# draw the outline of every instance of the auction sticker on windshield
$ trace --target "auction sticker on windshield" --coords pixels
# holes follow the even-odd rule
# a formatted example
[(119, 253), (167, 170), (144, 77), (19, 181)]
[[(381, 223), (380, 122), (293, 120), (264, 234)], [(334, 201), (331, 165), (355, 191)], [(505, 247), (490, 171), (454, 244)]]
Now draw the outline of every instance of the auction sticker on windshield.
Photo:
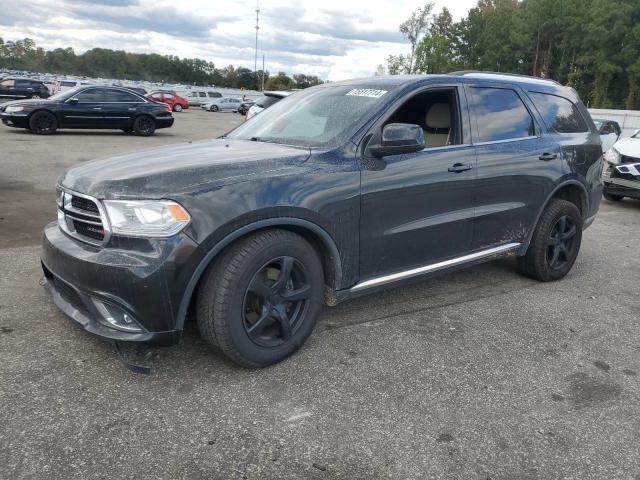
[(353, 89), (348, 92), (344, 95), (351, 96), (362, 96), (366, 97), (379, 98), (385, 94), (388, 90), (368, 89)]

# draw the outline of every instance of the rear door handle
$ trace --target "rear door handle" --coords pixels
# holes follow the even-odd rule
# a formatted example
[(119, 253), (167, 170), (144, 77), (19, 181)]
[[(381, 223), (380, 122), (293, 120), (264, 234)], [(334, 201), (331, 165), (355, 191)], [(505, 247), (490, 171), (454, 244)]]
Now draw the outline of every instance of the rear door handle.
[(448, 172), (458, 173), (472, 169), (472, 165), (470, 164), (455, 163), (454, 165), (448, 168)]
[(543, 161), (549, 161), (557, 158), (557, 155), (558, 154), (545, 152), (539, 156), (539, 159)]
[(102, 110), (102, 108), (100, 107), (94, 107), (91, 109), (96, 110)]

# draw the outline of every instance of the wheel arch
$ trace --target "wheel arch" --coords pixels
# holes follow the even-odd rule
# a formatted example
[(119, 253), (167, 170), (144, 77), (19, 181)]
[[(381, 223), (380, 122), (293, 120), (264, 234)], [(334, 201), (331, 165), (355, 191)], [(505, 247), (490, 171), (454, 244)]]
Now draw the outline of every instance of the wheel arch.
[(205, 271), (219, 256), (227, 247), (250, 234), (266, 229), (277, 228), (291, 231), (298, 234), (307, 240), (319, 255), (325, 275), (325, 284), (334, 292), (342, 282), (342, 262), (336, 243), (327, 231), (315, 223), (308, 220), (292, 217), (275, 217), (256, 221), (241, 227), (226, 236), (209, 249), (194, 271), (184, 291), (177, 315), (176, 330), (183, 330), (189, 306)]
[(586, 188), (578, 179), (569, 179), (563, 181), (557, 185), (547, 197), (541, 208), (539, 210), (526, 238), (519, 250), (518, 255), (524, 255), (528, 248), (539, 220), (550, 201), (554, 199), (561, 199), (569, 201), (575, 204), (580, 211), (583, 221), (586, 221), (589, 210), (589, 196)]

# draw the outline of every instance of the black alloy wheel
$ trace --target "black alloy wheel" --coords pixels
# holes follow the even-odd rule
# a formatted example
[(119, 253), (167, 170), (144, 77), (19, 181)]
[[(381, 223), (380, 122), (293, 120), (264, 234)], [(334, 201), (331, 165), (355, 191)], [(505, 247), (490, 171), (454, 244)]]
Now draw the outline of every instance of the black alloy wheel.
[(246, 290), (243, 308), (243, 325), (248, 336), (256, 344), (265, 347), (272, 347), (280, 345), (287, 341), (297, 330), (308, 308), (308, 299), (311, 292), (306, 270), (302, 264), (294, 258), (289, 256), (283, 256), (270, 261), (261, 268), (254, 276)]
[(153, 118), (147, 115), (141, 115), (135, 119), (133, 129), (136, 134), (142, 136), (151, 136), (155, 131), (155, 122)]
[(549, 267), (555, 270), (559, 270), (563, 269), (573, 256), (574, 242), (577, 231), (576, 227), (569, 216), (565, 215), (559, 218), (550, 233), (548, 241), (547, 260)]
[(210, 107), (210, 111), (212, 112), (216, 112), (220, 109), (219, 108), (217, 105), (213, 105)]
[(55, 116), (51, 113), (46, 111), (39, 111), (32, 114), (29, 120), (29, 127), (32, 132), (36, 134), (43, 135), (47, 135), (55, 133), (57, 129), (57, 120)]

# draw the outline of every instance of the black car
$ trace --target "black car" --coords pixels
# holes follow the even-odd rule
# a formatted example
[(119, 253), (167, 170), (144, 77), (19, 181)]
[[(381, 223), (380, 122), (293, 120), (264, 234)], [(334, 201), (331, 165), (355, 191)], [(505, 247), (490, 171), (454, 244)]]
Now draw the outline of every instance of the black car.
[(171, 127), (174, 121), (170, 108), (164, 105), (153, 102), (127, 89), (116, 87), (89, 86), (63, 92), (44, 100), (26, 100), (9, 102), (0, 106), (0, 117), (6, 126), (21, 128), (26, 128), (37, 134), (54, 134), (58, 128), (89, 129), (120, 129), (127, 133), (133, 132), (142, 136), (150, 136), (159, 128)]
[(0, 98), (47, 98), (50, 96), (50, 92), (46, 85), (43, 82), (29, 79), (17, 78), (8, 77), (0, 81)]
[(244, 100), (240, 105), (238, 108), (237, 112), (241, 114), (242, 115), (246, 115), (248, 111), (255, 103), (255, 101), (251, 100)]
[(569, 272), (578, 256), (583, 229), (590, 225), (598, 212), (602, 190), (602, 153), (597, 129), (575, 91), (548, 80), (495, 74), (468, 73), (444, 75), (394, 76), (330, 83), (296, 92), (217, 140), (160, 148), (77, 165), (61, 176), (58, 186), (58, 221), (45, 226), (42, 259), (46, 286), (58, 306), (90, 332), (115, 340), (172, 344), (179, 340), (189, 312), (194, 312), (202, 336), (240, 365), (256, 368), (280, 361), (298, 349), (311, 333), (321, 307), (430, 275), (513, 254), (522, 273), (541, 281), (559, 280)]

